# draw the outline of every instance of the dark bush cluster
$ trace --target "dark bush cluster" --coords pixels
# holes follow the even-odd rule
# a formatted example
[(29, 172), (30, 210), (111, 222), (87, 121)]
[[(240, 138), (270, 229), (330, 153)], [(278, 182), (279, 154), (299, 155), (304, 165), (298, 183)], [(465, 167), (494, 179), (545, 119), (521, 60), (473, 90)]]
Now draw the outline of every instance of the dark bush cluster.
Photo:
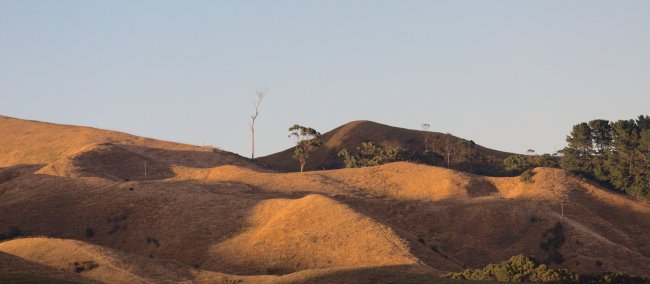
[(536, 167), (548, 167), (555, 168), (559, 167), (559, 163), (557, 158), (548, 154), (541, 155), (530, 156), (518, 155), (511, 155), (504, 159), (503, 164), (506, 171), (516, 174), (526, 172), (524, 171), (530, 170)]
[(156, 238), (152, 237), (147, 237), (147, 244), (152, 244), (156, 246), (156, 247), (160, 247), (160, 243)]
[(342, 158), (346, 168), (357, 168), (381, 165), (387, 163), (408, 160), (406, 153), (406, 150), (400, 147), (391, 147), (387, 148), (379, 144), (371, 142), (363, 142), (356, 150), (351, 152), (346, 149), (343, 150), (338, 153), (338, 157)]
[(89, 271), (98, 267), (99, 267), (99, 264), (98, 264), (93, 261), (81, 261), (83, 262), (78, 262), (70, 263), (69, 265), (72, 272), (80, 273), (82, 272)]
[(95, 236), (95, 232), (94, 229), (90, 228), (87, 228), (85, 232), (86, 238), (91, 238)]
[(449, 273), (443, 276), (454, 279), (473, 280), (492, 280), (510, 282), (551, 282), (576, 283), (579, 278), (574, 274), (565, 269), (555, 270), (544, 264), (539, 264), (535, 259), (527, 257), (523, 255), (517, 255), (506, 261), (496, 264), (490, 264), (481, 269), (468, 269), (464, 271), (455, 273)]
[(540, 244), (540, 248), (547, 252), (548, 256), (543, 262), (546, 264), (552, 264), (554, 263), (559, 264), (564, 262), (564, 258), (559, 251), (560, 247), (564, 244), (566, 240), (564, 236), (564, 229), (561, 223), (557, 222), (553, 227), (548, 229), (544, 231), (543, 236), (543, 240)]
[(1, 233), (0, 236), (0, 241), (12, 239), (20, 237), (24, 237), (29, 235), (28, 234), (23, 232), (17, 227), (16, 226), (12, 226), (8, 228), (10, 229), (5, 233)]
[(552, 269), (548, 266), (540, 263), (533, 258), (527, 257), (523, 255), (516, 255), (505, 261), (498, 264), (490, 264), (481, 269), (467, 269), (461, 272), (454, 272), (443, 275), (443, 277), (466, 280), (493, 280), (507, 282), (540, 282), (563, 283), (588, 284), (604, 283), (621, 284), (634, 284), (649, 283), (650, 279), (646, 277), (631, 276), (623, 273), (614, 273), (610, 272), (592, 275), (582, 275), (571, 272), (565, 269)]

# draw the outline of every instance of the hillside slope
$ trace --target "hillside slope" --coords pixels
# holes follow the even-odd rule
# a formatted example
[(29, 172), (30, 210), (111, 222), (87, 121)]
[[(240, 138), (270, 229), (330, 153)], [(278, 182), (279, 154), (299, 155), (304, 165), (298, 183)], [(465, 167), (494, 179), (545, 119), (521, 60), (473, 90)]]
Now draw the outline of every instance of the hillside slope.
[[(206, 281), (237, 275), (254, 275), (281, 282), (354, 278), (352, 270), (364, 275), (414, 275), (414, 281), (426, 281), (445, 272), (481, 267), (502, 261), (519, 254), (532, 255), (541, 260), (561, 254), (563, 261), (553, 265), (581, 273), (615, 271), (646, 275), (650, 260), (650, 205), (606, 190), (560, 169), (536, 168), (532, 183), (524, 183), (517, 177), (485, 177), (444, 168), (401, 162), (366, 168), (286, 173), (263, 171), (243, 159), (222, 152), (200, 151), (198, 147), (158, 141), (148, 142), (133, 136), (110, 140), (74, 139), (72, 134), (58, 138), (71, 140), (71, 147), (62, 142), (52, 148), (27, 136), (42, 137), (55, 133), (94, 131), (54, 125), (9, 120), (11, 125), (23, 124), (31, 130), (30, 134), (18, 129), (18, 137), (31, 144), (22, 149), (16, 145), (2, 151), (11, 155), (0, 172), (0, 235), (13, 228), (27, 234), (64, 239), (68, 241), (32, 241), (0, 243), (0, 250), (49, 267), (55, 267), (67, 257), (85, 256), (88, 251), (111, 257), (115, 263), (132, 262), (148, 267), (143, 274), (126, 272), (154, 283), (162, 279)], [(156, 270), (168, 261), (174, 261), (170, 277)], [(549, 249), (541, 246), (560, 234), (564, 241)], [(139, 167), (146, 162), (148, 166), (147, 176)], [(125, 278), (125, 282), (138, 282), (135, 278)], [(6, 146), (12, 140), (3, 135)]]
[(64, 125), (18, 119), (4, 116), (0, 116), (0, 168), (4, 167), (22, 165), (45, 165), (74, 154), (78, 153), (85, 148), (106, 143), (117, 145), (127, 150), (167, 164), (177, 164), (195, 167), (212, 167), (220, 165), (231, 164), (248, 167), (254, 166), (249, 160), (231, 153), (206, 147), (195, 146), (135, 136), (119, 132), (86, 127)]
[[(401, 146), (412, 153), (420, 153), (424, 151), (424, 138), (427, 132), (389, 126), (370, 121), (353, 121), (323, 134), (322, 139), (323, 145), (310, 155), (304, 170), (338, 169), (343, 167), (343, 163), (337, 155), (342, 149), (354, 150), (363, 142), (374, 142), (389, 147)], [(511, 154), (476, 145), (476, 152), (484, 158), (473, 162), (469, 165), (465, 163), (456, 163), (452, 154), (452, 167), (458, 168), (472, 172), (479, 172), (502, 173), (502, 161)], [(298, 162), (292, 158), (294, 148), (289, 149), (263, 157), (258, 158), (258, 162), (272, 169), (284, 172), (292, 172), (299, 171)], [(447, 143), (447, 137), (451, 145), (455, 145), (462, 139), (451, 135), (435, 132), (428, 132), (430, 136), (429, 143), (436, 153), (444, 154), (443, 143)]]

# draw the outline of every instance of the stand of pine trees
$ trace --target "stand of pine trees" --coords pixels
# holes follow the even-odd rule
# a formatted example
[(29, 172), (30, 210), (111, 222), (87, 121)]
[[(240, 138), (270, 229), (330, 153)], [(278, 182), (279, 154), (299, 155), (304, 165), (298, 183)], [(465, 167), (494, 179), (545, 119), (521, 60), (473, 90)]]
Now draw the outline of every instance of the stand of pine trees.
[(575, 125), (567, 138), (568, 146), (561, 151), (564, 155), (561, 162), (562, 168), (581, 174), (606, 184), (617, 190), (623, 191), (638, 198), (650, 200), (650, 116), (642, 115), (635, 119), (621, 120), (614, 122), (600, 119)]

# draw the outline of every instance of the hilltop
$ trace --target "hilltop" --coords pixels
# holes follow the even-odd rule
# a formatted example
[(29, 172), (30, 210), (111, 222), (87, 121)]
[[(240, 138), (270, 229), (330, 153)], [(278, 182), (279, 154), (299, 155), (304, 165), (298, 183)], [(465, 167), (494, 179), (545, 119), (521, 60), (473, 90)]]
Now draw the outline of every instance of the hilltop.
[[(551, 262), (552, 267), (565, 268), (578, 273), (596, 273), (614, 271), (643, 275), (650, 264), (650, 205), (609, 191), (561, 169), (536, 168), (532, 183), (523, 182), (517, 177), (487, 177), (439, 167), (401, 162), (366, 168), (284, 173), (265, 170), (236, 155), (212, 149), (138, 137), (118, 132), (5, 118), (0, 118), (0, 137), (3, 165), (0, 169), (0, 233), (10, 236), (30, 235), (50, 237), (42, 239), (20, 239), (0, 243), (0, 261), (11, 264), (10, 273), (26, 271), (32, 274), (37, 267), (48, 267), (40, 277), (87, 283), (110, 280), (114, 273), (126, 282), (147, 283), (168, 281), (225, 282), (316, 282), (407, 279), (413, 283), (430, 281), (443, 274), (500, 262), (520, 253)], [(75, 262), (94, 261), (100, 266), (90, 271), (55, 273)], [(146, 161), (149, 166), (146, 178), (140, 166)], [(348, 141), (343, 136), (327, 141)]]
[[(140, 170), (129, 169), (132, 175), (144, 175), (144, 160), (159, 162), (157, 166), (170, 165), (182, 165), (194, 167), (212, 167), (222, 165), (237, 165), (247, 167), (256, 167), (249, 160), (232, 153), (209, 147), (190, 145), (141, 137), (119, 132), (86, 127), (64, 125), (13, 118), (0, 115), (0, 167), (9, 167), (35, 165), (46, 165), (59, 162), (59, 164), (67, 163), (88, 162), (103, 166), (122, 166), (121, 158), (128, 157), (135, 159), (129, 164), (138, 163), (142, 165)], [(159, 170), (152, 170), (151, 173), (159, 173)], [(99, 161), (90, 161), (94, 159)]]
[[(439, 155), (444, 156), (445, 152), (443, 144), (448, 144), (454, 146), (464, 139), (449, 134), (427, 131), (414, 130), (390, 126), (370, 121), (362, 121), (351, 122), (336, 128), (322, 135), (323, 145), (310, 155), (304, 170), (338, 169), (344, 167), (342, 160), (336, 155), (343, 149), (353, 150), (363, 142), (372, 142), (380, 144), (386, 147), (401, 147), (411, 153), (422, 153), (425, 149), (425, 136), (428, 135), (429, 147)], [(499, 151), (476, 145), (476, 152), (480, 158), (470, 163), (457, 161), (457, 157), (452, 155), (451, 167), (471, 172), (498, 174), (504, 174), (502, 162), (510, 153)], [(292, 172), (299, 171), (298, 163), (292, 158), (294, 149), (290, 148), (280, 152), (258, 158), (258, 162), (272, 169), (283, 172)], [(440, 165), (445, 164), (441, 160)]]

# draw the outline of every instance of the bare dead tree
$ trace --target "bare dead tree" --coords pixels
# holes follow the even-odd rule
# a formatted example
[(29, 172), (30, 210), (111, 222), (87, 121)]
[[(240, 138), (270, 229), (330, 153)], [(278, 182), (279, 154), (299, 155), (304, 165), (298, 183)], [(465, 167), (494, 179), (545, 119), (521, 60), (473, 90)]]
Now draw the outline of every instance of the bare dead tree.
[(422, 129), (425, 133), (424, 134), (424, 139), (425, 151), (428, 151), (428, 147), (430, 135), (429, 131), (430, 125), (431, 124), (426, 123), (422, 123)]
[(260, 108), (261, 102), (264, 97), (268, 91), (268, 90), (265, 86), (264, 88), (260, 88), (256, 90), (256, 94), (257, 100), (253, 102), (254, 109), (254, 113), (251, 116), (251, 120), (249, 124), (251, 130), (252, 140), (252, 148), (251, 159), (254, 160), (255, 158), (255, 123), (258, 116), (260, 112)]
[(446, 136), (445, 143), (447, 163), (447, 168), (450, 168), (451, 154), (452, 154), (453, 146), (451, 142), (451, 135), (452, 134), (448, 133), (444, 136)]

